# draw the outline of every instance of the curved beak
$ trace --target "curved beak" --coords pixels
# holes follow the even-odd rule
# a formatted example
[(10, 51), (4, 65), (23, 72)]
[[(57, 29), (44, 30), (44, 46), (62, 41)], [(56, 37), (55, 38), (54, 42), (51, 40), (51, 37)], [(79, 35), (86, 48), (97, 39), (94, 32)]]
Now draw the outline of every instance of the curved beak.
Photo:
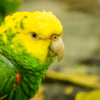
[(62, 59), (64, 55), (64, 45), (62, 40), (60, 36), (57, 40), (52, 40), (50, 44), (49, 49), (48, 56), (51, 57), (58, 56), (58, 61), (59, 63)]

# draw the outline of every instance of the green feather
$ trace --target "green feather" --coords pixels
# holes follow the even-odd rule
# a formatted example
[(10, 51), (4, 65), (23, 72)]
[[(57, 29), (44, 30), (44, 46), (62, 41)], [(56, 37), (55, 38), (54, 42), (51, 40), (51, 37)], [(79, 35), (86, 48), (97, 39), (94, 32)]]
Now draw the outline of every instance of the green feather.
[(12, 90), (14, 85), (16, 83), (16, 79), (15, 81), (16, 78), (16, 75), (14, 70), (10, 67), (7, 66), (9, 65), (3, 62), (4, 59), (1, 58), (0, 63), (1, 67), (0, 65), (0, 97), (1, 97), (7, 94)]
[(25, 91), (26, 95), (29, 95), (30, 94), (30, 90), (26, 82), (22, 81), (21, 84), (23, 90)]
[(6, 86), (5, 92), (7, 92), (7, 94), (10, 90), (10, 89), (14, 87), (14, 86), (10, 84), (15, 84), (15, 80), (13, 80), (17, 77), (15, 76), (11, 76), (11, 78), (9, 80), (8, 84)]
[(20, 26), (23, 30), (24, 28), (24, 26), (22, 20), (20, 23)]

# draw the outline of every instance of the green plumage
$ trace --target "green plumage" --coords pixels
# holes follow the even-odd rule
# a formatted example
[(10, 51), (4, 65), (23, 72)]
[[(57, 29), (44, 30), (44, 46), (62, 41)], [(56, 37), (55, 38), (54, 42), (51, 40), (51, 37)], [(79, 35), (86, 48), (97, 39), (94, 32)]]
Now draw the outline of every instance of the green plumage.
[(16, 83), (16, 79), (15, 81), (16, 77), (16, 74), (13, 68), (9, 67), (8, 68), (8, 64), (4, 63), (2, 56), (0, 56), (0, 97), (1, 97), (9, 93), (13, 88), (14, 83)]
[[(2, 41), (2, 37), (0, 40), (1, 40), (0, 43), (3, 45), (0, 45), (0, 49), (2, 54), (10, 60), (15, 66), (11, 66), (13, 65), (11, 63), (7, 64), (3, 64), (5, 63), (2, 61), (0, 61), (1, 66), (0, 67), (0, 95), (1, 97), (5, 95), (9, 95), (3, 100), (28, 100), (34, 96), (38, 91), (39, 87), (41, 84), (42, 78), (48, 68), (48, 67), (52, 62), (55, 59), (53, 58), (54, 59), (49, 59), (43, 64), (39, 64), (39, 63), (38, 59), (31, 57), (30, 53), (29, 55), (24, 49), (19, 55), (16, 55), (12, 49), (10, 47), (11, 42), (12, 44), (11, 40), (8, 44), (4, 44)], [(16, 73), (20, 73), (21, 77), (21, 81), (19, 85), (15, 88), (14, 89), (14, 85), (16, 82)], [(23, 59), (22, 63), (21, 61), (20, 63), (20, 59)], [(27, 59), (27, 58), (29, 58), (31, 59)], [(25, 56), (26, 58), (25, 60)], [(8, 56), (9, 55), (11, 56)]]
[[(41, 65), (39, 64), (37, 59), (33, 58), (34, 59), (29, 59), (22, 62), (20, 62), (20, 59), (24, 59), (25, 56), (31, 58), (33, 57), (29, 57), (32, 55), (28, 55), (24, 52), (21, 53), (23, 54), (19, 56), (19, 57), (13, 54), (13, 56), (7, 58), (10, 59), (15, 66), (11, 66), (11, 68), (8, 64), (4, 64), (4, 61), (0, 62), (1, 66), (0, 67), (0, 95), (1, 97), (5, 95), (9, 95), (3, 100), (28, 100), (34, 96), (38, 91), (39, 87), (41, 84), (42, 78), (48, 68), (48, 67), (51, 63), (54, 60), (52, 59), (48, 61), (47, 59), (46, 63), (45, 63)], [(21, 77), (21, 81), (19, 85), (15, 89), (14, 86), (15, 82), (16, 84), (15, 78), (16, 80), (16, 72), (20, 73)], [(14, 59), (17, 59), (19, 63), (19, 64), (15, 65), (17, 64), (14, 62)], [(26, 62), (26, 66), (25, 66), (23, 66), (23, 63), (25, 64)], [(6, 56), (9, 55), (8, 52)], [(33, 63), (30, 61), (34, 61)], [(28, 65), (30, 64), (30, 66), (27, 66)], [(11, 53), (13, 53), (12, 51)], [(20, 66), (21, 64), (22, 66)]]
[[(17, 65), (13, 66), (6, 64), (2, 61), (0, 61), (0, 95), (1, 97), (5, 95), (9, 95), (3, 100), (28, 100), (28, 99), (33, 97), (38, 91), (39, 87), (41, 84), (42, 78), (44, 74), (48, 68), (48, 67), (53, 60), (53, 59), (49, 61), (46, 61), (46, 63), (41, 65), (39, 63), (38, 65), (38, 60), (34, 58), (32, 60), (34, 61), (32, 64), (30, 60), (32, 59), (28, 60), (25, 61), (27, 61), (26, 66), (21, 65), (23, 66), (21, 66)], [(15, 82), (16, 84), (16, 72), (19, 72), (21, 76), (21, 81), (19, 85), (19, 87), (18, 85), (15, 89), (14, 86)], [(25, 54), (24, 54), (21, 56), (19, 57), (18, 62), (21, 59), (23, 59), (23, 55), (25, 56)], [(28, 69), (27, 63), (30, 63), (30, 67)], [(15, 58), (17, 56), (13, 56), (16, 60), (18, 58)], [(30, 56), (31, 55), (26, 55), (26, 56)], [(11, 57), (10, 60), (12, 61)], [(18, 67), (18, 69), (15, 68)], [(24, 51), (23, 53), (25, 53)]]

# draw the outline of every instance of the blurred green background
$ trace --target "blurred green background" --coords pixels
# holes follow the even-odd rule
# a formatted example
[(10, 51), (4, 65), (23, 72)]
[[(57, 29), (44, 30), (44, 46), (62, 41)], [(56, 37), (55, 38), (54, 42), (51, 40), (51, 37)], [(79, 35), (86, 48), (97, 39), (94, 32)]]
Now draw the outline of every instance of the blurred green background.
[[(100, 1), (98, 0), (23, 0), (0, 0), (0, 21), (3, 21), (3, 18), (7, 15), (15, 12), (16, 11), (26, 11), (33, 12), (37, 10), (38, 11), (44, 11), (42, 10), (48, 11), (52, 11), (57, 17), (61, 22), (63, 26), (63, 36), (62, 36), (65, 46), (65, 54), (63, 60), (59, 63), (56, 61), (50, 66), (47, 73), (46, 74), (46, 78), (47, 79), (43, 80), (42, 86), (43, 86), (42, 90), (42, 94), (38, 95), (44, 98), (34, 99), (32, 100), (83, 100), (100, 100), (100, 96), (99, 95), (100, 91), (98, 90), (94, 91), (95, 89), (99, 89), (100, 87), (100, 36)], [(93, 97), (97, 97), (95, 98), (93, 99)]]

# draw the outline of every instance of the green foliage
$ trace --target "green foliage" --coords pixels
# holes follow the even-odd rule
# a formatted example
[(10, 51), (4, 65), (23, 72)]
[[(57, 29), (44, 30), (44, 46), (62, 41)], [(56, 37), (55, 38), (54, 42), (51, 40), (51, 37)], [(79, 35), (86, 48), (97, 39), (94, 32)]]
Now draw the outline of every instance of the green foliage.
[(0, 0), (0, 26), (2, 21), (3, 22), (5, 16), (9, 13), (14, 13), (18, 8), (24, 0)]
[[(0, 11), (0, 23), (2, 22), (4, 18), (3, 19), (3, 15)], [(2, 24), (0, 24), (0, 25), (1, 25)]]
[(15, 12), (23, 1), (24, 0), (0, 0), (0, 12), (8, 13), (12, 13)]

